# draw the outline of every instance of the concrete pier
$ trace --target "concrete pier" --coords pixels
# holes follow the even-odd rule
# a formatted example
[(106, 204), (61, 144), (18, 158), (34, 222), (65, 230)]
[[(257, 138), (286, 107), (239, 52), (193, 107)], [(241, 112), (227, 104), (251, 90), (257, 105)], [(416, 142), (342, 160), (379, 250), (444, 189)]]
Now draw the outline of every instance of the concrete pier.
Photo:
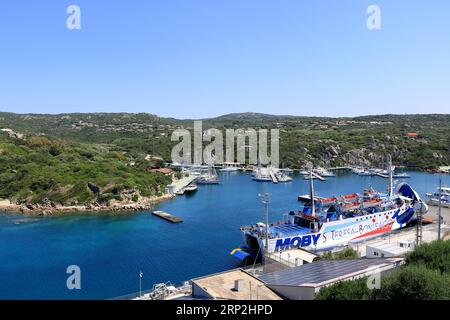
[(172, 215), (166, 212), (162, 211), (153, 211), (152, 214), (173, 223), (178, 223), (183, 222), (183, 219), (180, 218)]
[(168, 185), (166, 189), (168, 193), (177, 194), (183, 194), (186, 187), (194, 181), (197, 177), (193, 175), (188, 175), (190, 176), (184, 177), (172, 183), (173, 184)]

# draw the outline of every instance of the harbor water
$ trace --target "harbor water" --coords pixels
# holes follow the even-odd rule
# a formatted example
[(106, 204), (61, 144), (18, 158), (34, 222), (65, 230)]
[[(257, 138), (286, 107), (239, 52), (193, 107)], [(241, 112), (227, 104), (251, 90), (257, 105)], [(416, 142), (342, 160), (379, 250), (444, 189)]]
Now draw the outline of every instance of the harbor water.
[[(130, 213), (72, 214), (54, 217), (40, 217), (0, 212), (0, 299), (106, 299), (139, 291), (139, 271), (143, 272), (142, 289), (151, 289), (154, 283), (170, 281), (177, 284), (192, 278), (237, 267), (237, 261), (229, 255), (231, 250), (241, 244), (239, 226), (263, 221), (263, 209), (257, 194), (268, 192), (271, 198), (270, 206), (270, 221), (281, 220), (285, 212), (299, 209), (298, 194), (308, 194), (309, 182), (300, 176), (295, 176), (292, 182), (276, 184), (264, 182), (253, 182), (249, 173), (225, 173), (220, 175), (221, 181), (220, 185), (200, 185), (196, 193), (177, 197), (159, 205), (154, 209), (165, 211), (183, 219), (182, 223), (174, 224), (152, 215), (148, 212)], [(370, 186), (380, 191), (386, 190), (387, 180), (380, 177), (362, 177), (343, 171), (337, 177), (329, 178), (324, 182), (315, 181), (316, 193), (324, 197), (359, 192)], [(411, 178), (406, 180), (424, 197), (425, 193), (437, 190), (438, 179), (436, 175), (410, 171)], [(68, 290), (66, 284), (67, 276), (66, 270), (69, 265), (78, 265), (81, 270), (81, 290)], [(443, 183), (450, 183), (449, 175), (443, 177)]]

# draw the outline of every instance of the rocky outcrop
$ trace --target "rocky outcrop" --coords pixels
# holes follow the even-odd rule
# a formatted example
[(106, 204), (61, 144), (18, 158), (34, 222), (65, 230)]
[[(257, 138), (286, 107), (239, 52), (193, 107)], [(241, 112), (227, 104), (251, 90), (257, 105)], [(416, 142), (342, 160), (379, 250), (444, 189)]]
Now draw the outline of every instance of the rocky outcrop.
[(2, 128), (4, 129), (0, 129), (0, 131), (5, 133), (10, 139), (25, 140), (25, 135), (21, 133), (16, 132), (11, 129), (7, 128)]
[(152, 209), (154, 205), (160, 202), (174, 197), (174, 195), (168, 194), (163, 194), (165, 195), (150, 197), (141, 197), (138, 202), (120, 201), (108, 201), (108, 203), (102, 203), (94, 202), (83, 205), (64, 205), (56, 204), (48, 200), (38, 204), (30, 203), (14, 203), (9, 201), (3, 200), (0, 209), (12, 212), (34, 214), (44, 216), (75, 212), (108, 212), (131, 211), (140, 211)]

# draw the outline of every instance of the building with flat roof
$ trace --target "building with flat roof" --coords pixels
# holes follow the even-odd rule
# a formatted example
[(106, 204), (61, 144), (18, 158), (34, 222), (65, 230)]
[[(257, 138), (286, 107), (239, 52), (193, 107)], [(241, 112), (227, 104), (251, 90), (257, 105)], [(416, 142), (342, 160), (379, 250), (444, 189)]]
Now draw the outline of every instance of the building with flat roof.
[(413, 241), (405, 241), (397, 243), (387, 243), (383, 241), (378, 242), (366, 245), (366, 258), (387, 258), (400, 257), (413, 250), (415, 246)]
[(198, 278), (192, 280), (192, 297), (196, 299), (233, 300), (282, 300), (279, 296), (270, 289), (265, 286), (264, 282), (241, 269), (236, 269), (227, 271), (206, 276)]
[(259, 279), (264, 282), (266, 286), (282, 297), (291, 300), (312, 300), (317, 292), (323, 287), (342, 281), (349, 280), (354, 280), (359, 278), (376, 274), (382, 274), (395, 268), (403, 264), (403, 258), (387, 258), (383, 259), (378, 259), (333, 260), (324, 260), (287, 269), (280, 270), (259, 276)]

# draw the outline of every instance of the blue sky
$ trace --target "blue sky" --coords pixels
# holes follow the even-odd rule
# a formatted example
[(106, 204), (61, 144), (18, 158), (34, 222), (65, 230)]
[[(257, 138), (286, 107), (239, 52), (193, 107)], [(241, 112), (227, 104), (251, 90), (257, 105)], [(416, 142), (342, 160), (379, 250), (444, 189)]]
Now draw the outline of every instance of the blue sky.
[[(323, 0), (132, 0), (127, 1), (79, 0), (75, 1), (41, 0), (37, 1), (5, 0), (0, 4), (0, 110), (23, 113), (101, 112), (145, 112), (180, 118), (202, 118), (233, 112), (260, 112), (276, 114), (340, 116), (393, 113), (448, 113), (450, 103), (450, 0), (403, 0), (387, 1), (343, 0), (339, 1)], [(382, 30), (371, 31), (366, 28), (366, 9), (372, 3), (381, 7)], [(66, 7), (75, 3), (81, 7), (81, 30), (67, 30), (66, 25)]]

